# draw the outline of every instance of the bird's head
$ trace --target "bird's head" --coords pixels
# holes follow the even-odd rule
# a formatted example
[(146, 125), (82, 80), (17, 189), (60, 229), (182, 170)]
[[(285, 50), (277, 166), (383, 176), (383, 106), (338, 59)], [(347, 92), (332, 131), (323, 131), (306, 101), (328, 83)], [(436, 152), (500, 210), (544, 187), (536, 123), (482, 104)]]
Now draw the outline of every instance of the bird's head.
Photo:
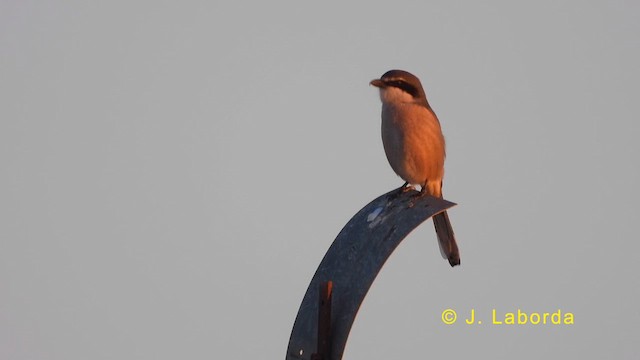
[(419, 79), (411, 73), (401, 70), (391, 70), (383, 74), (380, 79), (375, 79), (370, 82), (370, 85), (380, 88), (380, 97), (383, 103), (416, 103), (427, 104), (426, 96)]

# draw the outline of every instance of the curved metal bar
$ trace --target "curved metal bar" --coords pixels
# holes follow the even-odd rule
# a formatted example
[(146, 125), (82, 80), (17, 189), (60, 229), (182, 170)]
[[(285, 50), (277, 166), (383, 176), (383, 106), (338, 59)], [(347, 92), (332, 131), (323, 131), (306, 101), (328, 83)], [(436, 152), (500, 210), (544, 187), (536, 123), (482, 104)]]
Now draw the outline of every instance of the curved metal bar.
[(398, 245), (410, 232), (427, 219), (455, 205), (451, 202), (430, 196), (417, 197), (418, 191), (409, 191), (401, 193), (396, 189), (375, 199), (356, 214), (343, 228), (323, 258), (305, 294), (293, 327), (286, 355), (287, 360), (310, 359), (316, 350), (318, 333), (319, 291), (321, 284), (331, 281), (333, 286), (330, 319), (331, 346), (329, 360), (341, 360), (349, 333), (358, 310), (377, 274)]

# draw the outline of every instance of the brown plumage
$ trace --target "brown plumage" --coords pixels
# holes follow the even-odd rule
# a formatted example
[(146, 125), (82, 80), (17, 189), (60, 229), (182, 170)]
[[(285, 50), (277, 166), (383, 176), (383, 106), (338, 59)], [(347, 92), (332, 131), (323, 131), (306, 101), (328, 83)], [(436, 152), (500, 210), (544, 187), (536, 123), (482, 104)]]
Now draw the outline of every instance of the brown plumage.
[[(444, 176), (445, 142), (440, 126), (439, 120), (429, 105), (419, 79), (406, 71), (396, 70), (391, 70), (378, 79), (371, 81), (371, 84), (379, 88), (382, 105), (382, 138), (386, 156), (393, 170), (407, 183), (422, 186), (421, 193), (438, 197), (442, 197), (442, 180)], [(460, 257), (453, 230), (446, 211), (432, 217), (437, 234), (442, 255), (448, 260), (451, 266), (460, 265)]]

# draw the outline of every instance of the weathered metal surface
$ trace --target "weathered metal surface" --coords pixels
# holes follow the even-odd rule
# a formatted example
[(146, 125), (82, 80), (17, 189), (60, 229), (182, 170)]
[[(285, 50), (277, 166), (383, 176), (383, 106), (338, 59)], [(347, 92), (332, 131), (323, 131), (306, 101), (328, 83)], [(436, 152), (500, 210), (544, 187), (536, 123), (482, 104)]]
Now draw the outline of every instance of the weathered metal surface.
[(357, 312), (373, 281), (388, 258), (398, 245), (413, 229), (432, 216), (454, 206), (452, 202), (429, 196), (417, 197), (418, 192), (413, 190), (402, 193), (394, 190), (379, 197), (360, 210), (343, 228), (323, 258), (305, 294), (293, 327), (286, 355), (286, 360), (310, 360), (313, 354), (317, 352), (319, 300), (321, 284), (332, 281), (332, 301), (330, 317), (330, 329), (331, 338), (330, 355), (327, 360), (341, 360), (348, 336)]

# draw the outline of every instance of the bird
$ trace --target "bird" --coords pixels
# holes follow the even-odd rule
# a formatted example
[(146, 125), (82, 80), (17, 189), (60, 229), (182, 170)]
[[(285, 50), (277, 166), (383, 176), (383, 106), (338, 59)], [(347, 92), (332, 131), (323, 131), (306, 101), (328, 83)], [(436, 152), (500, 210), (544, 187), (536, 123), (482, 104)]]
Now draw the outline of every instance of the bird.
[[(381, 128), (383, 145), (388, 162), (396, 174), (406, 182), (398, 190), (402, 192), (407, 191), (413, 185), (421, 186), (420, 195), (430, 195), (441, 199), (444, 173), (445, 151), (445, 141), (438, 118), (428, 102), (426, 94), (418, 77), (404, 70), (389, 70), (378, 79), (371, 80), (370, 84), (378, 88), (382, 106), (382, 123)], [(442, 256), (447, 259), (452, 267), (460, 264), (460, 256), (452, 226), (446, 211), (433, 215), (433, 220)]]

